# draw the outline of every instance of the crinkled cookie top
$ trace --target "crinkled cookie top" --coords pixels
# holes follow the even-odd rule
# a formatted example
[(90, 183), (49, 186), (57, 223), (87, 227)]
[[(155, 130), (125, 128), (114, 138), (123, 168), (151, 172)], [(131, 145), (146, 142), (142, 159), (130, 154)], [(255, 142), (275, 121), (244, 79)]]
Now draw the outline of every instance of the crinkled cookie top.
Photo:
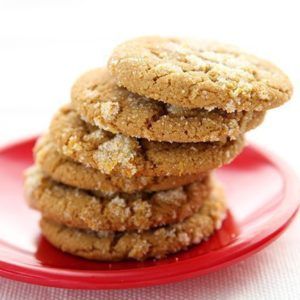
[(180, 106), (192, 108), (200, 107), (209, 109), (218, 108), (223, 109), (229, 112), (245, 110), (265, 110), (279, 106), (288, 100), (292, 93), (292, 86), (287, 76), (279, 69), (269, 62), (242, 52), (233, 47), (214, 42), (192, 40), (173, 38), (151, 37), (142, 37), (123, 43), (115, 49), (109, 61), (108, 66), (111, 73), (116, 79), (119, 85), (126, 87), (129, 91), (164, 102)]

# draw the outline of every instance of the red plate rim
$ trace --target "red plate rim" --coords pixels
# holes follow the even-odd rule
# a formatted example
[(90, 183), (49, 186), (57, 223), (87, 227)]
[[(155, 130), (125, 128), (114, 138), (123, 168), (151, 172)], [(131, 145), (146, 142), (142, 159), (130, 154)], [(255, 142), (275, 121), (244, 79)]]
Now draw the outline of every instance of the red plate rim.
[[(77, 271), (65, 269), (53, 268), (44, 270), (34, 266), (27, 267), (17, 264), (6, 263), (0, 260), (0, 275), (12, 279), (25, 282), (47, 286), (59, 287), (75, 289), (120, 289), (136, 287), (142, 287), (179, 281), (199, 275), (202, 275), (221, 268), (239, 261), (250, 255), (255, 253), (263, 248), (280, 236), (295, 216), (299, 207), (299, 199), (300, 192), (298, 179), (293, 170), (282, 160), (275, 155), (254, 145), (248, 145), (249, 148), (262, 155), (280, 172), (284, 181), (284, 198), (289, 199), (289, 206), (281, 216), (275, 216), (267, 222), (275, 226), (268, 226), (268, 230), (263, 231), (252, 237), (251, 242), (249, 240), (231, 244), (224, 250), (220, 251), (216, 250), (197, 257), (189, 258), (185, 260), (163, 265), (146, 267), (147, 271), (145, 274), (145, 268), (122, 270), (98, 270), (87, 270)], [(37, 137), (28, 138), (20, 140), (0, 148), (0, 152), (7, 151), (23, 144), (33, 142)], [(211, 257), (213, 257), (214, 264), (209, 263), (205, 266), (204, 262)], [(139, 275), (142, 279), (137, 282), (136, 279)], [(199, 271), (199, 261), (203, 262)], [(6, 243), (0, 242), (3, 246)], [(89, 280), (84, 281), (85, 278)]]

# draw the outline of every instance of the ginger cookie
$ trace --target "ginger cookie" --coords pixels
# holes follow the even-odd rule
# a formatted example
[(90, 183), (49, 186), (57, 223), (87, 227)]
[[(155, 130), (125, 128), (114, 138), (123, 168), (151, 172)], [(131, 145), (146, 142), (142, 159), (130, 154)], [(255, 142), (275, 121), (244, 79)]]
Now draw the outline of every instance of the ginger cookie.
[(242, 52), (233, 47), (216, 42), (200, 41), (175, 38), (151, 37), (142, 37), (123, 43), (115, 49), (109, 61), (108, 66), (111, 73), (116, 79), (118, 85), (123, 86), (130, 91), (153, 99), (180, 106), (191, 108), (203, 108), (210, 109), (219, 108), (229, 112), (246, 110), (250, 111), (254, 110), (261, 111), (276, 107), (289, 100), (292, 93), (292, 86), (287, 76), (279, 69), (269, 62), (251, 55)]
[(188, 247), (194, 244), (198, 244), (202, 241), (207, 239), (213, 234), (215, 230), (220, 228), (223, 220), (226, 214), (226, 208), (224, 202), (224, 195), (220, 189), (214, 189), (209, 198), (204, 201), (202, 206), (199, 211), (190, 217), (179, 223), (145, 231), (139, 232), (134, 231), (130, 232), (118, 233), (107, 231), (90, 231), (70, 228), (43, 217), (40, 223), (42, 233), (51, 244), (65, 252), (73, 254), (84, 258), (103, 261), (115, 261), (131, 259), (140, 260), (144, 260), (148, 258), (163, 258), (168, 254), (175, 253)]
[(144, 192), (128, 194), (124, 193), (111, 194), (104, 194), (99, 192), (87, 191), (67, 186), (56, 182), (44, 175), (42, 171), (36, 167), (32, 167), (26, 171), (25, 184), (26, 198), (31, 207), (40, 211), (44, 217), (48, 218), (64, 225), (76, 228), (98, 231), (104, 230), (115, 231), (135, 230), (139, 231), (167, 224), (178, 223), (198, 211), (204, 201), (209, 197), (211, 190), (211, 182), (209, 177), (204, 178), (191, 184), (164, 191), (148, 193)]
[(134, 94), (123, 88), (118, 87), (112, 77), (105, 68), (92, 70), (86, 73), (77, 80), (72, 89), (72, 106), (84, 120), (103, 129), (116, 133), (120, 133), (129, 136), (149, 139), (147, 140), (174, 142), (194, 142), (223, 141), (228, 138), (235, 139), (245, 132), (259, 125), (263, 120), (265, 112), (238, 112), (230, 113), (220, 110), (188, 109), (145, 98), (145, 97)]
[(211, 143), (177, 143), (157, 142), (129, 137), (119, 134), (114, 134), (99, 128), (83, 121), (73, 110), (68, 107), (64, 107), (56, 114), (51, 123), (50, 128), (50, 132), (51, 138), (58, 148), (60, 152), (78, 162), (82, 163), (87, 166), (97, 169), (106, 174), (119, 174), (126, 177), (139, 176), (181, 176), (186, 174), (206, 172), (221, 166), (232, 161), (242, 150), (244, 143), (243, 137), (223, 143), (219, 142)]
[(116, 193), (120, 192), (131, 193), (141, 191), (148, 191), (146, 192), (165, 190), (174, 188), (191, 183), (203, 177), (208, 176), (204, 173), (200, 174), (189, 174), (182, 176), (161, 176), (151, 177), (141, 176), (128, 178), (116, 175), (109, 175), (102, 173), (96, 169), (88, 167), (80, 163), (76, 162), (60, 153), (55, 145), (51, 141), (48, 135), (46, 135), (39, 139), (35, 147), (35, 158), (36, 162), (47, 175), (59, 182), (75, 187), (88, 190), (99, 190), (106, 193)]

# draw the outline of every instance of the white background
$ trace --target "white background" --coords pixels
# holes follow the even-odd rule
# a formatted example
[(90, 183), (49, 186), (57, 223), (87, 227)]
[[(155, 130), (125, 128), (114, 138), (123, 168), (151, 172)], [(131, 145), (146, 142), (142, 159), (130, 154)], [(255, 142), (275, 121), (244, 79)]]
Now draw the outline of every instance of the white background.
[[(29, 136), (46, 130), (51, 117), (61, 104), (69, 100), (70, 87), (76, 77), (90, 68), (104, 65), (113, 47), (124, 40), (141, 35), (154, 34), (215, 39), (231, 43), (272, 61), (280, 67), (290, 76), (295, 88), (293, 99), (286, 105), (270, 112), (262, 126), (249, 134), (249, 139), (280, 155), (286, 160), (300, 173), (299, 133), (300, 117), (300, 103), (298, 99), (300, 84), (300, 8), (297, 1), (214, 1), (210, 0), (202, 1), (156, 1), (102, 1), (0, 1), (0, 145), (21, 137)], [(171, 289), (164, 287), (164, 291), (175, 299), (181, 295), (178, 289), (185, 291), (183, 297), (195, 298), (199, 286), (199, 297), (210, 299), (234, 299), (257, 298), (300, 299), (300, 222), (297, 220), (286, 234), (266, 250), (247, 261), (243, 267), (250, 270), (247, 280), (251, 282), (246, 290), (236, 283), (225, 289), (220, 275), (213, 275), (200, 280), (192, 294), (187, 290), (192, 281), (178, 285), (172, 285)], [(12, 287), (7, 280), (0, 281), (0, 299), (15, 298), (6, 292)], [(226, 271), (226, 278), (237, 282), (238, 265)], [(140, 291), (121, 294), (119, 291), (115, 296), (132, 298), (144, 295)], [(250, 269), (257, 265), (261, 272), (253, 275)], [(163, 288), (145, 290), (157, 295)], [(106, 297), (114, 297), (111, 292)], [(271, 256), (273, 261), (266, 262)], [(57, 299), (63, 295), (56, 294)]]

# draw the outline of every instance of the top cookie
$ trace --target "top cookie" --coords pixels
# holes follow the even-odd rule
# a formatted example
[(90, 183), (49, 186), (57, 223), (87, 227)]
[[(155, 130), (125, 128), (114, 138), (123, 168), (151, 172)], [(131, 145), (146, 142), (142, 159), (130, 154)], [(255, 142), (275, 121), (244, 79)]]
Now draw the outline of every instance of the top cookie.
[(134, 94), (125, 89), (117, 86), (113, 77), (108, 72), (106, 68), (92, 70), (86, 73), (77, 80), (72, 89), (72, 105), (84, 120), (103, 129), (116, 133), (121, 133), (128, 136), (143, 138), (156, 141), (179, 142), (191, 142), (224, 141), (228, 138), (235, 139), (245, 132), (257, 126), (262, 122), (265, 112), (238, 112), (230, 113), (220, 110), (216, 110), (208, 111), (200, 108), (188, 109), (145, 98), (145, 97)]
[(290, 98), (292, 91), (292, 86), (287, 76), (277, 67), (266, 61), (239, 51), (233, 47), (214, 42), (189, 40), (174, 38), (150, 37), (143, 37), (123, 43), (115, 49), (108, 63), (109, 70), (116, 79), (119, 85), (126, 87), (129, 91), (171, 104), (191, 108), (199, 107), (208, 109), (219, 108), (231, 112), (244, 110), (248, 111), (253, 110), (261, 111), (276, 107), (282, 104)]

